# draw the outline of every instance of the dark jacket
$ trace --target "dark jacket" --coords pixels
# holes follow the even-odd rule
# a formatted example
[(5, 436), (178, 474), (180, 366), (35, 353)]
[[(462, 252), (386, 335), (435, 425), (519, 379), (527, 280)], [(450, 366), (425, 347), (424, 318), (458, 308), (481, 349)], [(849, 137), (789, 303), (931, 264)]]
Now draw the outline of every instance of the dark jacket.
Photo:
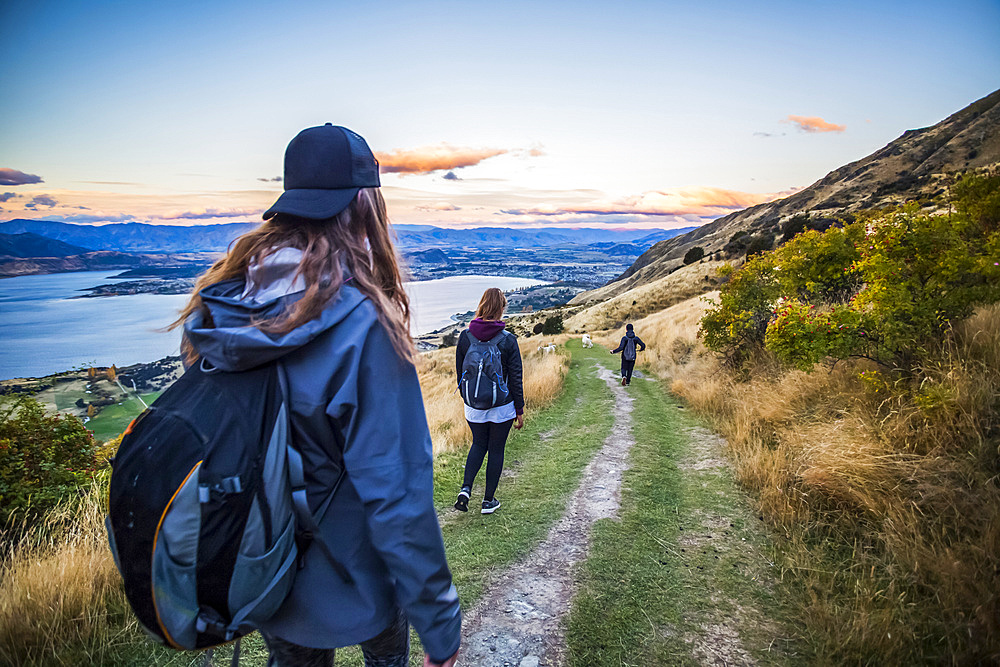
[(643, 350), (647, 347), (640, 338), (635, 335), (633, 331), (627, 331), (625, 336), (622, 337), (620, 344), (617, 348), (611, 351), (611, 353), (617, 353), (624, 350), (627, 342), (630, 338), (634, 339), (638, 352)]
[(306, 462), (307, 493), (314, 512), (326, 496), (338, 470), (334, 463), (342, 458), (347, 475), (319, 526), (336, 557), (354, 579), (348, 584), (334, 571), (320, 549), (308, 549), (288, 600), (262, 629), (284, 640), (314, 648), (332, 648), (355, 644), (376, 636), (393, 621), (397, 604), (402, 607), (432, 659), (443, 661), (459, 649), (461, 619), (458, 599), (445, 558), (442, 538), (433, 503), (432, 449), (416, 370), (396, 354), (371, 302), (355, 288), (345, 285), (319, 317), (284, 335), (269, 335), (248, 324), (255, 318), (279, 312), (302, 296), (300, 291), (259, 303), (241, 299), (244, 279), (215, 284), (200, 292), (215, 325), (210, 327), (198, 312), (185, 323), (185, 334), (199, 354), (224, 371), (245, 369), (279, 358), (288, 377), (294, 436)]
[(498, 343), (503, 371), (503, 378), (508, 387), (510, 400), (502, 405), (513, 402), (516, 414), (523, 414), (524, 403), (522, 362), (516, 335), (504, 330), (505, 322), (486, 322), (477, 318), (470, 323), (470, 327), (462, 331), (457, 342), (456, 359), (456, 372), (459, 379), (462, 375), (462, 366), (467, 352), (471, 344), (470, 336), (474, 335), (479, 341), (488, 341), (501, 331), (505, 334)]

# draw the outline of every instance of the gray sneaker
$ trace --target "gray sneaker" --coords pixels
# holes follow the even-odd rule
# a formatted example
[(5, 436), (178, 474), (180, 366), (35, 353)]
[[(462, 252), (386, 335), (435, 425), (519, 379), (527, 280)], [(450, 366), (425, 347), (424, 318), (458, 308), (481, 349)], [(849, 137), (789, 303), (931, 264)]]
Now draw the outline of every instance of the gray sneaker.
[(500, 501), (495, 498), (492, 500), (484, 500), (482, 504), (481, 514), (491, 514), (497, 510), (500, 506)]

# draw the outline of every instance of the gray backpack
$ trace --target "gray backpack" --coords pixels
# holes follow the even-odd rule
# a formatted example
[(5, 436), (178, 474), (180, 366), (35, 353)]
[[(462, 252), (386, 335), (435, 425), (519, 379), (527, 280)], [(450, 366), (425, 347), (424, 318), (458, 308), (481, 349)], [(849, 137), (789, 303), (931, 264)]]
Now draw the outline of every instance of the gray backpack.
[(499, 341), (509, 333), (502, 331), (488, 341), (480, 341), (470, 333), (471, 344), (463, 360), (462, 374), (459, 380), (459, 385), (465, 404), (475, 409), (489, 409), (509, 402), (510, 396), (508, 388), (503, 376), (502, 358), (498, 345)]
[(636, 361), (636, 343), (634, 337), (627, 337), (625, 345), (622, 352), (622, 359), (629, 361)]

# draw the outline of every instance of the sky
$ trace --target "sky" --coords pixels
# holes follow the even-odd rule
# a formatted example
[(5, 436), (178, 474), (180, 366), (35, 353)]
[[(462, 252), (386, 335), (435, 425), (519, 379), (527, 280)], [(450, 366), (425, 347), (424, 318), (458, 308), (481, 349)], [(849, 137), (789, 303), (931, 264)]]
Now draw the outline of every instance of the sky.
[(381, 162), (383, 190), (393, 222), (451, 227), (500, 226), (578, 226), (620, 228), (688, 227), (804, 188), (840, 166), (876, 151), (909, 129), (931, 125), (1000, 87), (1000, 0), (820, 2), (391, 2), (187, 2), (2, 0), (0, 18), (0, 219), (33, 218), (89, 224), (136, 221), (158, 224), (204, 224), (256, 220), (281, 192), (283, 149), (299, 130), (330, 121), (363, 135)]

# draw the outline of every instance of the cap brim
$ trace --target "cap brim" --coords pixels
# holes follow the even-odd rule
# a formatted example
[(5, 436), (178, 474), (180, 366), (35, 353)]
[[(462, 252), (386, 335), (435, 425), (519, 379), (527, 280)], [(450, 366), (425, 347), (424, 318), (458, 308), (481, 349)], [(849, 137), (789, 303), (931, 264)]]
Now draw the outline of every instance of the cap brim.
[(263, 219), (267, 220), (278, 213), (282, 213), (309, 219), (326, 219), (331, 218), (345, 209), (356, 196), (361, 188), (347, 188), (343, 189), (294, 189), (285, 191), (263, 215)]

